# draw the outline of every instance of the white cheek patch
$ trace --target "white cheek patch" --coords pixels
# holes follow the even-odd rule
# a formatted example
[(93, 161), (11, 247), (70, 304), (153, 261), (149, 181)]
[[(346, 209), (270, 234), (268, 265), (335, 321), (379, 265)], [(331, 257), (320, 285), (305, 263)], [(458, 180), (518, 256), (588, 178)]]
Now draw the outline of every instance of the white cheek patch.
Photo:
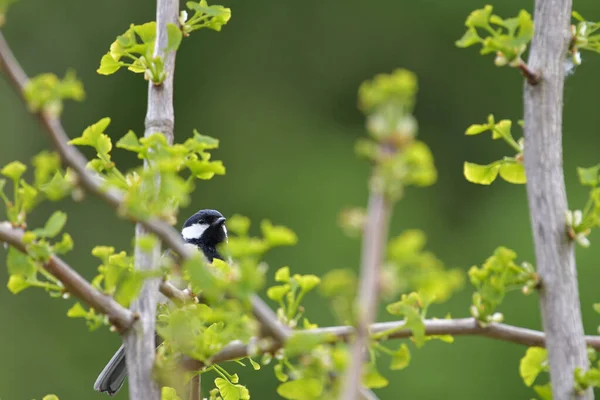
[(199, 239), (202, 235), (204, 232), (209, 226), (208, 224), (195, 224), (185, 228), (182, 230), (182, 234), (183, 238), (187, 240), (192, 239)]

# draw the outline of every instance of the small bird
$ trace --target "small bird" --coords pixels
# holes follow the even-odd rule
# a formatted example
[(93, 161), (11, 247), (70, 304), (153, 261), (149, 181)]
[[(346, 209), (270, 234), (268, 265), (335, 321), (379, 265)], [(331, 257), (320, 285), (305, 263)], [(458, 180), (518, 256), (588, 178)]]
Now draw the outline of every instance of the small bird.
[[(205, 209), (197, 212), (187, 219), (183, 225), (181, 233), (184, 240), (188, 245), (192, 245), (201, 251), (210, 263), (216, 258), (224, 259), (219, 253), (217, 247), (221, 243), (227, 241), (227, 230), (224, 223), (226, 219), (221, 213), (215, 210)], [(115, 395), (121, 388), (127, 375), (124, 345), (122, 345), (114, 355), (99, 375), (94, 385), (94, 390), (108, 394), (111, 396)]]

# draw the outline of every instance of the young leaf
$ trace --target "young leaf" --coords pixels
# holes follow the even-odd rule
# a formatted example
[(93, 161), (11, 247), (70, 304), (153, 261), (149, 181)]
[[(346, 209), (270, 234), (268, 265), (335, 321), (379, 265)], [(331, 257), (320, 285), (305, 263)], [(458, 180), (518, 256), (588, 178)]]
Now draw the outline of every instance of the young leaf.
[(226, 380), (222, 378), (215, 378), (215, 384), (224, 400), (249, 400), (250, 398), (249, 392), (244, 386), (237, 384), (233, 384)]
[(168, 387), (164, 386), (166, 387), (162, 387), (161, 392), (161, 400), (182, 400), (177, 394), (176, 390), (174, 388)]
[(372, 389), (376, 389), (386, 387), (390, 382), (383, 376), (378, 371), (373, 363), (370, 363), (366, 368), (363, 374), (362, 379), (362, 384), (366, 387)]
[(3, 167), (0, 171), (1, 174), (13, 180), (14, 181), (18, 181), (23, 174), (27, 168), (24, 164), (18, 161), (13, 161)]
[(538, 376), (540, 372), (545, 371), (548, 369), (547, 350), (539, 347), (529, 347), (526, 352), (525, 356), (520, 360), (519, 372), (525, 384), (530, 387)]
[(181, 42), (182, 38), (182, 32), (177, 25), (168, 22), (167, 26), (168, 44), (165, 52), (173, 51), (177, 50)]
[(526, 178), (524, 166), (522, 163), (516, 162), (503, 162), (500, 166), (499, 173), (502, 178), (506, 181), (510, 183), (517, 184), (526, 184)]
[(18, 275), (11, 275), (7, 284), (7, 287), (11, 293), (16, 294), (17, 294), (23, 290), (31, 286), (31, 284), (25, 280), (22, 276)]
[(276, 246), (295, 245), (298, 239), (296, 235), (293, 231), (286, 227), (282, 226), (273, 226), (269, 220), (263, 220), (261, 223), (261, 230), (268, 244), (274, 247)]
[(285, 399), (294, 400), (313, 400), (318, 398), (321, 396), (323, 389), (323, 385), (319, 380), (311, 378), (303, 378), (286, 382), (281, 384), (277, 389), (277, 393)]
[(501, 165), (497, 162), (492, 163), (488, 165), (480, 165), (472, 163), (466, 162), (464, 164), (464, 175), (466, 179), (470, 182), (478, 184), (486, 185), (490, 185), (496, 178), (498, 174)]
[(400, 370), (405, 368), (409, 365), (411, 357), (410, 351), (407, 345), (404, 342), (400, 347), (392, 356), (392, 360), (390, 365), (390, 369), (395, 370)]
[(53, 238), (61, 231), (66, 223), (67, 219), (67, 215), (63, 212), (59, 211), (55, 211), (50, 217), (45, 224), (44, 228), (34, 230), (35, 234), (41, 237)]
[(579, 179), (581, 185), (594, 187), (598, 184), (599, 178), (600, 169), (600, 165), (597, 165), (589, 168), (585, 168), (577, 167), (577, 171)]

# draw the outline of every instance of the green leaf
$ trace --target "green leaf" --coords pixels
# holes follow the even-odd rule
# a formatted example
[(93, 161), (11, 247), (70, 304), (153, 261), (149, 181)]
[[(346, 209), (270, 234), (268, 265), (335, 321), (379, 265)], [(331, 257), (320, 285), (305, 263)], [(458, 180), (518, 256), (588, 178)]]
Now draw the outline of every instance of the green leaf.
[(552, 400), (552, 392), (551, 385), (552, 384), (548, 383), (544, 385), (534, 385), (533, 388), (537, 395), (540, 396), (541, 400)]
[(516, 162), (505, 162), (501, 164), (499, 171), (500, 176), (506, 181), (510, 183), (517, 184), (526, 184), (526, 178), (524, 166), (522, 163)]
[(121, 62), (114, 59), (110, 52), (108, 52), (101, 58), (101, 62), (99, 67), (96, 72), (102, 75), (110, 75), (114, 73), (120, 69), (122, 65)]
[(469, 127), (464, 134), (469, 135), (476, 135), (484, 132), (490, 129), (490, 126), (486, 124), (474, 124), (470, 126)]
[(493, 8), (493, 7), (487, 4), (484, 8), (475, 10), (471, 12), (466, 21), (465, 24), (468, 27), (480, 27), (484, 28), (489, 26), (489, 21)]
[(288, 381), (289, 377), (283, 370), (283, 365), (280, 360), (280, 362), (274, 366), (274, 373), (276, 377), (279, 381), (284, 382)]
[(215, 384), (224, 400), (249, 400), (250, 398), (249, 392), (244, 386), (237, 384), (233, 384), (226, 380), (222, 378), (215, 378)]
[(274, 247), (276, 246), (295, 245), (298, 239), (296, 235), (293, 231), (286, 227), (282, 226), (278, 226), (272, 225), (269, 220), (263, 220), (261, 223), (261, 229), (262, 233), (268, 244)]
[(455, 42), (455, 45), (460, 48), (465, 48), (481, 42), (482, 40), (477, 33), (477, 31), (473, 28), (469, 28), (461, 38)]
[(306, 354), (320, 344), (324, 343), (327, 339), (327, 335), (323, 334), (314, 334), (307, 332), (301, 332), (301, 331), (293, 334), (285, 344), (286, 353), (288, 357), (293, 357), (297, 355)]
[(501, 165), (497, 162), (487, 165), (480, 165), (472, 163), (466, 162), (464, 164), (464, 175), (466, 179), (470, 182), (478, 184), (489, 185), (495, 180), (498, 174)]
[(23, 290), (31, 286), (31, 284), (25, 280), (22, 276), (18, 275), (11, 275), (7, 284), (7, 287), (11, 293), (16, 294), (17, 294)]
[(18, 161), (13, 161), (3, 167), (0, 171), (1, 174), (13, 180), (14, 181), (18, 181), (26, 170), (28, 168), (24, 164)]
[(135, 133), (131, 130), (129, 130), (126, 135), (121, 138), (116, 144), (116, 147), (135, 152), (142, 151), (143, 147), (140, 143)]
[(7, 267), (9, 275), (17, 275), (24, 279), (29, 280), (35, 280), (37, 269), (34, 261), (27, 255), (21, 252), (13, 247), (9, 247), (8, 251), (7, 260)]
[(100, 120), (96, 123), (91, 125), (85, 129), (81, 137), (75, 138), (70, 141), (69, 144), (90, 146), (96, 149), (98, 154), (107, 156), (112, 148), (112, 143), (109, 137), (104, 132), (111, 122), (111, 118), (105, 117)]
[(579, 179), (581, 185), (594, 187), (598, 184), (599, 178), (600, 169), (600, 165), (597, 165), (589, 168), (585, 168), (577, 167), (577, 171)]
[(162, 387), (161, 392), (161, 400), (182, 400), (177, 394), (176, 390), (174, 388), (168, 387), (164, 386), (166, 387)]
[(44, 396), (42, 400), (59, 400), (59, 398), (55, 395), (52, 394)]
[(405, 323), (402, 328), (411, 330), (415, 344), (419, 348), (423, 346), (426, 340), (425, 333), (425, 327), (422, 316), (419, 311), (419, 307), (421, 307), (423, 302), (417, 293), (413, 292), (408, 295), (402, 295), (402, 299), (395, 303), (390, 304), (385, 308), (390, 314), (398, 316), (405, 316)]
[(281, 302), (286, 294), (291, 291), (291, 287), (288, 283), (284, 285), (280, 285), (271, 287), (267, 290), (267, 297), (274, 301), (279, 302)]
[(310, 291), (320, 284), (321, 280), (317, 276), (313, 275), (302, 275), (296, 274), (292, 277), (298, 284), (305, 293)]
[(595, 312), (600, 313), (600, 303), (594, 303), (593, 306), (594, 311), (597, 311)]
[(405, 368), (409, 365), (411, 358), (410, 350), (407, 345), (403, 343), (397, 351), (393, 353), (391, 362), (390, 367), (391, 370), (400, 370)]
[(280, 385), (277, 389), (277, 393), (285, 399), (296, 400), (313, 400), (319, 398), (323, 391), (323, 385), (319, 380), (311, 378), (302, 378), (295, 380), (286, 382)]
[(538, 376), (540, 372), (546, 371), (548, 367), (547, 352), (545, 348), (535, 347), (529, 347), (526, 352), (525, 356), (520, 360), (519, 372), (525, 384), (530, 387)]
[(290, 281), (290, 272), (289, 267), (285, 266), (287, 267), (283, 267), (278, 270), (277, 271), (275, 275), (275, 281), (280, 282), (286, 282), (286, 283)]
[(386, 378), (379, 373), (374, 364), (370, 363), (372, 364), (367, 365), (362, 377), (362, 382), (363, 386), (371, 389), (375, 389), (382, 388), (388, 386), (389, 382)]
[(73, 71), (69, 70), (61, 81), (55, 74), (47, 73), (39, 75), (29, 80), (24, 89), (23, 94), (27, 101), (30, 110), (36, 112), (42, 109), (46, 112), (54, 116), (60, 115), (63, 107), (63, 100), (68, 99), (72, 99), (78, 101), (83, 101), (85, 94), (82, 83), (78, 81)]
[(72, 318), (85, 318), (88, 314), (88, 313), (79, 302), (76, 302), (67, 312), (67, 317)]
[(45, 224), (44, 228), (34, 230), (35, 234), (41, 237), (53, 238), (61, 231), (66, 223), (67, 219), (67, 215), (63, 212), (59, 211), (55, 211), (50, 217)]
[(129, 307), (132, 300), (136, 298), (142, 288), (144, 280), (143, 275), (135, 271), (131, 271), (119, 284), (115, 293), (114, 297), (116, 301), (125, 307)]
[(261, 365), (253, 360), (251, 357), (248, 357), (248, 359), (254, 370), (259, 370), (261, 369)]
[(505, 138), (506, 139), (512, 139), (511, 130), (512, 125), (512, 121), (510, 120), (501, 120), (494, 126), (492, 134), (492, 138), (495, 139)]
[(173, 51), (177, 50), (181, 42), (182, 38), (182, 33), (180, 29), (177, 25), (168, 22), (167, 26), (168, 44), (165, 50), (165, 52)]
[(235, 214), (228, 218), (227, 223), (227, 229), (232, 232), (239, 236), (247, 236), (251, 223), (250, 218), (237, 214)]

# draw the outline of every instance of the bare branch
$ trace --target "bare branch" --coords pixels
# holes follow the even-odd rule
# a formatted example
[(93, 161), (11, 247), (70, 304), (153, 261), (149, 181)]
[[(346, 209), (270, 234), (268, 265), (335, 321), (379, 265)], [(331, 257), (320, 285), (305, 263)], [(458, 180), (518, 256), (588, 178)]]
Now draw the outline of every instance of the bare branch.
[[(140, 295), (132, 302), (131, 309), (140, 316), (140, 323), (135, 330), (131, 330), (124, 335), (127, 369), (129, 376), (130, 399), (160, 400), (161, 394), (160, 388), (152, 378), (152, 373), (155, 357), (155, 338), (156, 312), (160, 282), (160, 278), (145, 279)], [(179, 0), (157, 0), (156, 29), (156, 38), (154, 52), (154, 57), (161, 57), (164, 61), (164, 70), (166, 77), (162, 84), (156, 85), (150, 80), (148, 86), (148, 103), (145, 124), (145, 138), (160, 132), (170, 145), (174, 142), (174, 135), (173, 81), (175, 69), (175, 52), (163, 52), (168, 46), (167, 24), (178, 24), (179, 6)], [(134, 268), (138, 270), (150, 271), (158, 268), (161, 255), (161, 244), (157, 243), (150, 251), (144, 251), (140, 245), (136, 244), (134, 252)], [(144, 224), (138, 223), (136, 227), (136, 239), (150, 232)], [(159, 177), (153, 183), (158, 188), (161, 184)], [(145, 168), (150, 168), (146, 161)]]
[(189, 398), (191, 400), (201, 400), (201, 375), (199, 374), (193, 377), (190, 381), (190, 385)]
[(587, 369), (588, 363), (581, 314), (573, 242), (568, 238), (565, 217), (568, 207), (562, 165), (562, 114), (564, 78), (564, 62), (571, 37), (569, 28), (571, 11), (571, 0), (536, 0), (534, 17), (535, 31), (528, 63), (530, 69), (541, 76), (541, 82), (535, 86), (525, 83), (524, 96), (524, 127), (525, 135), (524, 160), (527, 178), (527, 191), (536, 255), (536, 262), (541, 280), (540, 297), (543, 328), (546, 333), (553, 395), (554, 400), (581, 399), (593, 399), (593, 391), (589, 389), (580, 394), (574, 392), (574, 371), (576, 367)]
[(358, 312), (357, 334), (351, 350), (351, 358), (350, 365), (346, 374), (342, 399), (353, 400), (357, 399), (360, 393), (360, 386), (365, 353), (369, 343), (369, 325), (373, 323), (376, 317), (377, 307), (377, 297), (380, 273), (379, 272), (385, 244), (387, 239), (388, 227), (390, 216), (390, 205), (382, 193), (376, 193), (372, 192), (369, 199), (364, 236), (362, 246), (362, 253), (360, 279), (357, 308)]
[[(126, 308), (122, 306), (111, 297), (102, 293), (91, 285), (72, 268), (60, 258), (52, 256), (43, 266), (48, 272), (61, 281), (67, 291), (71, 294), (84, 302), (95, 310), (108, 316), (109, 320), (119, 332), (124, 332), (136, 321), (136, 315)], [(27, 253), (26, 245), (22, 242), (23, 231), (12, 227), (7, 221), (0, 224), (0, 242), (5, 242), (23, 253)]]

